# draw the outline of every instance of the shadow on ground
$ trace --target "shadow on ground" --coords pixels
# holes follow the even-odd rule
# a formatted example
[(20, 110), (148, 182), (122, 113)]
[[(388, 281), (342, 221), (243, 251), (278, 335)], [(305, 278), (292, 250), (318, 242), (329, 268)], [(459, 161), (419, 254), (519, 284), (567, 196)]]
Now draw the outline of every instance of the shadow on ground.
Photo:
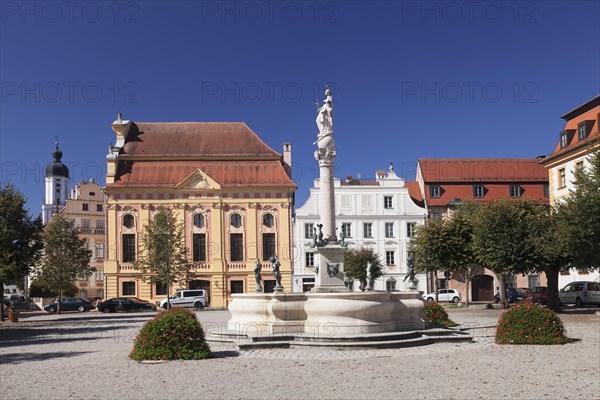
[(2, 357), (0, 357), (0, 364), (16, 364), (24, 362), (37, 361), (41, 361), (58, 358), (73, 357), (89, 353), (92, 352), (58, 352), (36, 353), (27, 352), (25, 353), (22, 352), (18, 353), (14, 353), (2, 354)]

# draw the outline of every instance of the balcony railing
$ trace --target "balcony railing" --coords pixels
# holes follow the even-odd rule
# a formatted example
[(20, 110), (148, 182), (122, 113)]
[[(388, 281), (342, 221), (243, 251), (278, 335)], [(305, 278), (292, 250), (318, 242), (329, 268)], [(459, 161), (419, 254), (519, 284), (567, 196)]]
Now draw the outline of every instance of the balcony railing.
[(80, 228), (81, 233), (84, 234), (103, 235), (104, 235), (105, 229), (103, 228), (96, 229), (88, 228)]

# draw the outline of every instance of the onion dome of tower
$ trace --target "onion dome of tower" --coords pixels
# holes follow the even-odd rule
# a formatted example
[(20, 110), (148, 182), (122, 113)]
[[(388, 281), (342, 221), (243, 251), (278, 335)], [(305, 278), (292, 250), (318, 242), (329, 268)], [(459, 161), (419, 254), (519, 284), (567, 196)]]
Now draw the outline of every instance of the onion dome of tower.
[(58, 148), (58, 142), (56, 142), (56, 147), (52, 154), (53, 158), (53, 162), (49, 163), (46, 169), (45, 177), (60, 176), (69, 178), (69, 171), (66, 165), (61, 162), (62, 155), (62, 151)]

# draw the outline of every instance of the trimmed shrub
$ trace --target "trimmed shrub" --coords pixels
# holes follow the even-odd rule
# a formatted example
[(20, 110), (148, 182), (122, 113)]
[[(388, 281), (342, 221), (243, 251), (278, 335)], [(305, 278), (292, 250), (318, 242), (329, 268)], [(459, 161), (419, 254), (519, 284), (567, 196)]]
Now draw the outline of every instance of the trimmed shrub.
[(455, 323), (449, 319), (448, 315), (442, 306), (435, 302), (426, 302), (425, 306), (423, 310), (425, 316), (428, 323), (430, 324), (448, 326), (456, 326), (456, 323)]
[(212, 354), (208, 345), (205, 341), (204, 332), (194, 313), (188, 310), (179, 308), (175, 308), (159, 313), (156, 317), (144, 324), (135, 339), (134, 346), (129, 358), (139, 361), (144, 360), (195, 360), (211, 358)]
[(539, 344), (543, 345), (558, 344), (563, 344), (569, 341), (566, 335), (566, 331), (561, 320), (555, 312), (549, 309), (530, 302), (526, 302), (515, 306), (505, 312), (500, 316), (496, 330), (496, 343), (501, 344)]

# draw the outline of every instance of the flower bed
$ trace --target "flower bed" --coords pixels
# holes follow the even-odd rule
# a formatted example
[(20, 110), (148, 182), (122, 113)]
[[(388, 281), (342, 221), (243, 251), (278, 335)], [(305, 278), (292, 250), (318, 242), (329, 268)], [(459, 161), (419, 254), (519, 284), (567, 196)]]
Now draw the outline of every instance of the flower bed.
[(194, 313), (188, 310), (179, 308), (175, 308), (159, 313), (156, 317), (146, 323), (135, 338), (134, 347), (129, 357), (137, 361), (146, 360), (195, 360), (211, 358), (212, 354), (208, 345), (205, 341), (204, 332)]
[(544, 345), (557, 344), (563, 344), (569, 341), (566, 335), (566, 331), (558, 315), (553, 311), (530, 302), (526, 302), (515, 306), (503, 313), (500, 317), (496, 330), (496, 343), (501, 344), (540, 344)]
[(429, 324), (438, 325), (442, 325), (447, 327), (452, 326), (456, 326), (456, 323), (455, 323), (449, 319), (448, 315), (442, 306), (435, 302), (426, 302), (425, 306), (423, 310), (426, 319)]

